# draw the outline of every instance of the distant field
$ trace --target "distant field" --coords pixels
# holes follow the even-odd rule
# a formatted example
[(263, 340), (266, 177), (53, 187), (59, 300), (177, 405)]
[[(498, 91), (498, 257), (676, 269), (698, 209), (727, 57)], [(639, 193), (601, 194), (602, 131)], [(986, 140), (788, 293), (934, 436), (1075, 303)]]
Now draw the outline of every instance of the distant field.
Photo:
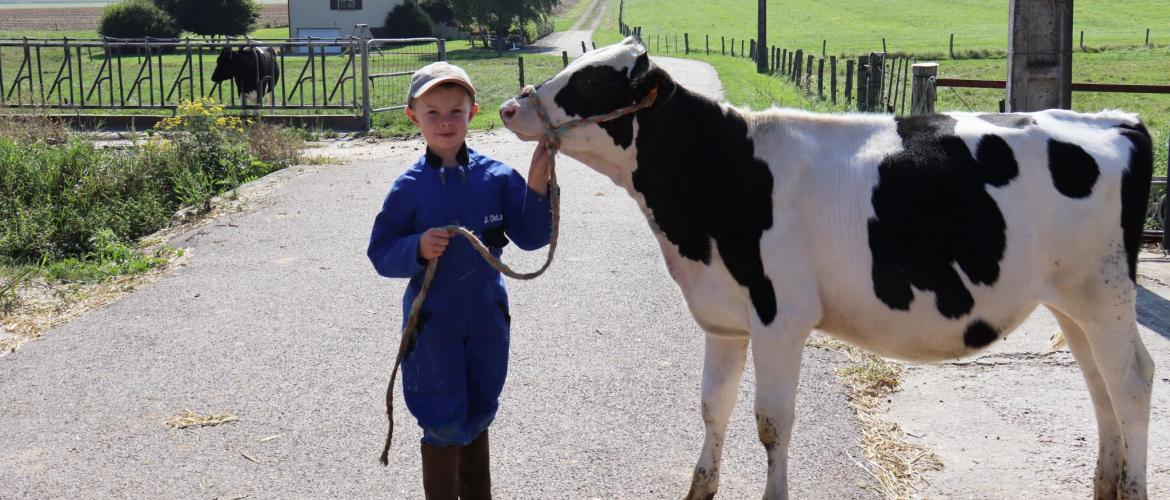
[[(768, 45), (820, 51), (822, 40), (826, 41), (828, 54), (857, 54), (881, 50), (884, 36), (889, 51), (921, 54), (947, 54), (949, 35), (955, 33), (956, 50), (1004, 50), (1007, 40), (1008, 0), (877, 0), (864, 3), (864, 9), (855, 0), (768, 0)], [(701, 41), (703, 35), (711, 35), (716, 42), (721, 35), (738, 39), (756, 38), (756, 1), (714, 2), (703, 0), (625, 0), (625, 24), (643, 27), (644, 38), (651, 40), (657, 34), (680, 34), (687, 32)], [(1074, 32), (1085, 31), (1085, 44), (1090, 47), (1144, 44), (1145, 28), (1151, 28), (1151, 43), (1170, 46), (1170, 11), (1165, 0), (1122, 0), (1094, 1), (1082, 0), (1074, 3)]]
[[(96, 36), (95, 30), (103, 8), (100, 2), (82, 4), (75, 3), (65, 4), (50, 4), (30, 5), (26, 3), (18, 4), (0, 4), (0, 9), (4, 9), (0, 19), (0, 36), (6, 37), (17, 36), (47, 36), (51, 34), (37, 33), (47, 31), (87, 31), (92, 36)], [(288, 26), (287, 3), (265, 3), (262, 7), (260, 26)], [(73, 34), (52, 34), (52, 36), (78, 36)]]

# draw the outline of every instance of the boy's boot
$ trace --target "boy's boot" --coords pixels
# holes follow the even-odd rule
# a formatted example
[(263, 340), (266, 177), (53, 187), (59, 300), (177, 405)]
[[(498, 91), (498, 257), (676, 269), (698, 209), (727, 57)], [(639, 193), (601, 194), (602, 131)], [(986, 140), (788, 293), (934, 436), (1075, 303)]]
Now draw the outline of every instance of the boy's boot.
[(455, 446), (435, 446), (422, 443), (421, 450), (423, 479), (425, 496), (427, 500), (457, 500), (458, 494), (460, 456), (461, 447)]
[(459, 487), (459, 495), (462, 500), (491, 500), (491, 488), (488, 431), (484, 430), (475, 440), (462, 448), (460, 456)]

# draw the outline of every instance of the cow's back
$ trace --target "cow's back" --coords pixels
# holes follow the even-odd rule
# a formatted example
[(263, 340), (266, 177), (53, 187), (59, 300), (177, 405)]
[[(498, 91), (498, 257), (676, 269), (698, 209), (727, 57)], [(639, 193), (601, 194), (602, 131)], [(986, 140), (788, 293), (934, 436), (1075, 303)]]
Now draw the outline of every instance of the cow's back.
[[(960, 356), (991, 343), (1022, 321), (1038, 303), (1052, 303), (1062, 291), (1086, 281), (1102, 279), (1110, 262), (1131, 261), (1136, 253), (1133, 225), (1140, 231), (1149, 182), (1149, 139), (1134, 115), (1114, 112), (1086, 115), (1062, 111), (1001, 115), (962, 113), (905, 118), (865, 115), (814, 115), (801, 112), (773, 111), (756, 118), (754, 136), (759, 154), (767, 160), (777, 180), (774, 207), (796, 211), (792, 217), (780, 217), (761, 243), (769, 275), (792, 274), (792, 257), (808, 260), (808, 281), (816, 283), (823, 315), (820, 328), (886, 355), (917, 360)], [(912, 341), (891, 342), (890, 336), (913, 337)], [(1138, 166), (1128, 174), (1135, 150)], [(1142, 214), (1133, 214), (1140, 201)]]

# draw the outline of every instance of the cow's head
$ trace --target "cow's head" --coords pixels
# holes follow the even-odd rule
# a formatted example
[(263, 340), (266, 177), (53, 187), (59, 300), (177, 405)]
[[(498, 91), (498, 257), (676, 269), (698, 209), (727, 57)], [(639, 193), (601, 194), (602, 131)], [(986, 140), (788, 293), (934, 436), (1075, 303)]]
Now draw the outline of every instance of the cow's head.
[[(628, 37), (621, 43), (592, 51), (582, 56), (556, 75), (538, 86), (527, 88), (522, 94), (507, 101), (501, 106), (500, 113), (505, 126), (523, 140), (539, 140), (549, 126), (556, 127), (579, 120), (606, 114), (640, 103), (650, 93), (669, 81), (667, 74), (651, 63), (645, 47), (636, 38)], [(595, 168), (598, 157), (613, 159), (628, 155), (636, 134), (635, 115), (630, 114), (595, 124), (586, 124), (566, 129), (561, 136), (561, 150)], [(542, 104), (549, 123), (543, 120), (537, 110)], [(655, 104), (660, 104), (666, 97), (660, 93)], [(652, 108), (639, 112), (652, 112)]]
[(242, 55), (236, 51), (234, 51), (229, 47), (225, 47), (221, 52), (217, 58), (216, 66), (211, 77), (213, 82), (221, 82), (232, 78), (236, 75), (241, 73), (236, 70), (244, 64), (244, 59)]

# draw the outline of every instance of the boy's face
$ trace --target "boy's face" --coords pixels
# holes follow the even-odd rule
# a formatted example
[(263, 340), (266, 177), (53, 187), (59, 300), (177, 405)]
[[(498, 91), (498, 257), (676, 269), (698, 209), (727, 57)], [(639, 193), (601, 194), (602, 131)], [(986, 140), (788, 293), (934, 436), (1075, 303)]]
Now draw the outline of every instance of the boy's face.
[(414, 99), (413, 106), (406, 108), (406, 114), (420, 130), (429, 148), (440, 154), (457, 152), (465, 140), (468, 124), (478, 111), (478, 105), (473, 103), (467, 91), (456, 85), (441, 85)]

